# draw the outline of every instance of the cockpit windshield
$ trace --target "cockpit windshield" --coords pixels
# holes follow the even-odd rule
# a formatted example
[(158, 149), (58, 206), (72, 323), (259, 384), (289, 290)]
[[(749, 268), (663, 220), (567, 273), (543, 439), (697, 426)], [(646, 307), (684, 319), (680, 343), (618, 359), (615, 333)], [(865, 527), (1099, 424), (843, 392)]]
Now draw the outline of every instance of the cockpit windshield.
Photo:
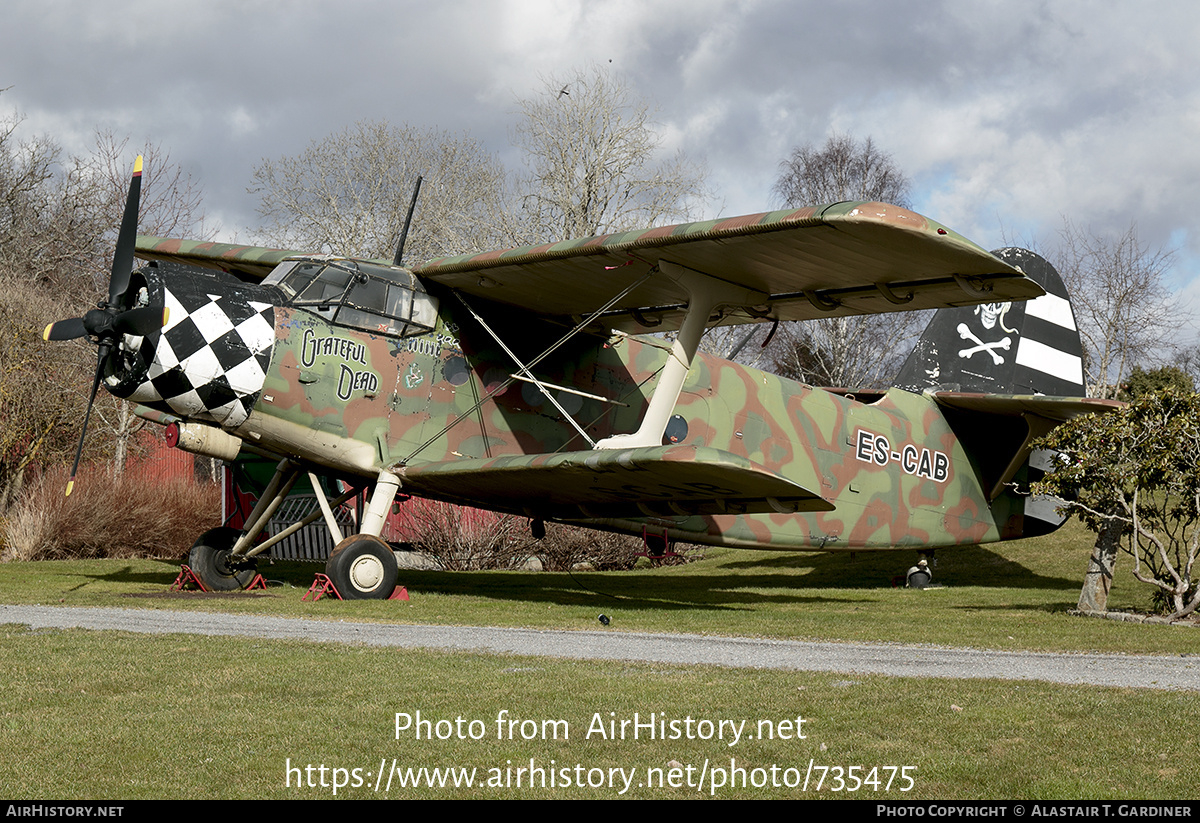
[(262, 282), (284, 291), (290, 305), (313, 312), (335, 324), (363, 330), (371, 333), (403, 337), (421, 335), (433, 330), (437, 317), (437, 301), (425, 292), (419, 280), (408, 271), (399, 268), (341, 259), (329, 260), (301, 260), (284, 261)]

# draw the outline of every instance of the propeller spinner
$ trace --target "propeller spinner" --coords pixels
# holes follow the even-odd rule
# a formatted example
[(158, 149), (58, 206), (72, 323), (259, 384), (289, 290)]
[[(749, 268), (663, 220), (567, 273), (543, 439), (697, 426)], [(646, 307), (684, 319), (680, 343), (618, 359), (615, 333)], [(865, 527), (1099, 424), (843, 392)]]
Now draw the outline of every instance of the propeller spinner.
[(59, 321), (46, 326), (42, 337), (47, 341), (75, 339), (86, 336), (98, 345), (98, 361), (82, 429), (66, 491), (68, 497), (72, 491), (95, 398), (108, 360), (123, 335), (146, 335), (165, 326), (168, 320), (168, 309), (155, 307), (126, 308), (126, 294), (130, 284), (135, 251), (143, 158), (138, 155), (127, 197), (112, 264), (108, 298), (82, 317)]

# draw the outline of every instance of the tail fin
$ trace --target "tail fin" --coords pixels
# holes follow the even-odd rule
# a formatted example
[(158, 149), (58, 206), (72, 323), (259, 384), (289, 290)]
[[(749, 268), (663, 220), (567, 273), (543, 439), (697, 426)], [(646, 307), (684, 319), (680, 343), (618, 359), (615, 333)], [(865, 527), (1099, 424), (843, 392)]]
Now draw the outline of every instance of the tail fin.
[[(1033, 251), (1007, 247), (992, 253), (1020, 269), (1044, 288), (1047, 294), (1029, 301), (938, 310), (896, 379), (897, 387), (912, 391), (982, 393), (990, 397), (934, 396), (966, 450), (1006, 539), (1046, 534), (1063, 523), (1056, 499), (1030, 496), (1027, 488), (1052, 467), (1053, 453), (1032, 449), (1035, 439), (1075, 414), (1109, 410), (1111, 406), (1078, 399), (1084, 397), (1081, 342), (1066, 287), (1052, 265)], [(1023, 395), (1047, 395), (1044, 399), (1019, 397)]]
[(1054, 267), (1035, 252), (1017, 248), (1004, 248), (992, 253), (1021, 270), (1044, 288), (1047, 294), (1026, 302), (998, 303), (938, 310), (894, 381), (898, 388), (919, 392), (928, 390), (1025, 395), (1083, 396), (1082, 347), (1066, 287)]

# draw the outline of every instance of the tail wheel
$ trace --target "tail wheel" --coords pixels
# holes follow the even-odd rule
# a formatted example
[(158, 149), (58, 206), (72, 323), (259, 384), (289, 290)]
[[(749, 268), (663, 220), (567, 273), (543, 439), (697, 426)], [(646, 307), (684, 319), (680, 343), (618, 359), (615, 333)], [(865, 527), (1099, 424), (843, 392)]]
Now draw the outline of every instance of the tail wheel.
[(931, 575), (926, 571), (916, 571), (909, 574), (907, 578), (907, 587), (915, 589), (925, 589), (930, 585), (931, 579)]
[(240, 535), (238, 530), (227, 527), (219, 527), (203, 533), (190, 550), (188, 565), (209, 591), (231, 591), (243, 589), (253, 580), (256, 570), (256, 565), (253, 560), (239, 560), (231, 556), (231, 551)]
[(387, 599), (395, 588), (397, 577), (397, 563), (391, 547), (379, 537), (363, 534), (349, 537), (340, 542), (327, 561), (326, 573), (344, 599)]

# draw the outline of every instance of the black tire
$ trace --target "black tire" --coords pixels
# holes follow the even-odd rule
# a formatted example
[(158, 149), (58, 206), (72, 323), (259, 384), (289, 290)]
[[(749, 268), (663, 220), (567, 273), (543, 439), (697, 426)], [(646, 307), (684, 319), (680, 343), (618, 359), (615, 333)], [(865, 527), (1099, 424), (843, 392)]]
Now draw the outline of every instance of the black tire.
[(661, 562), (669, 552), (672, 546), (671, 542), (666, 539), (664, 535), (648, 534), (644, 538), (644, 544), (647, 555), (652, 561), (657, 561)]
[(925, 589), (930, 585), (931, 579), (931, 575), (928, 571), (922, 570), (917, 570), (909, 573), (907, 577), (907, 587), (915, 589)]
[(397, 563), (391, 547), (380, 538), (369, 535), (354, 535), (341, 541), (331, 554), (326, 566), (326, 574), (332, 581), (343, 599), (387, 599), (395, 589), (397, 577)]
[(233, 591), (243, 589), (251, 583), (256, 573), (256, 565), (253, 559), (230, 565), (230, 552), (241, 533), (237, 530), (229, 527), (220, 527), (204, 532), (189, 551), (188, 565), (209, 591)]

